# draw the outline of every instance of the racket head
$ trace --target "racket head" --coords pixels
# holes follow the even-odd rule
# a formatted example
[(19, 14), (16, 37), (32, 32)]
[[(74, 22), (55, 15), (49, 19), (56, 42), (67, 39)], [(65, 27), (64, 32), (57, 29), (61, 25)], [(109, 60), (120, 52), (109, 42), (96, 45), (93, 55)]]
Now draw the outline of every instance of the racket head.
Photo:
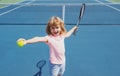
[(36, 65), (36, 67), (40, 69), (46, 64), (46, 60), (40, 60)]
[(80, 11), (77, 24), (75, 25), (79, 26), (81, 20), (84, 14), (85, 10), (85, 3), (83, 3), (81, 8)]

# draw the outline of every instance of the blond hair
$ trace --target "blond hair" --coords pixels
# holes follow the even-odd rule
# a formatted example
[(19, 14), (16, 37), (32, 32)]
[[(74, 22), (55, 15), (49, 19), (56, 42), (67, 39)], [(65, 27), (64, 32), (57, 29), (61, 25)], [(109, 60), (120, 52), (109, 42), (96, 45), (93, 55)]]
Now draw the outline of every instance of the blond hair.
[(50, 27), (54, 26), (58, 26), (59, 25), (61, 29), (60, 35), (61, 34), (67, 33), (66, 32), (66, 31), (63, 20), (58, 17), (53, 16), (52, 18), (51, 16), (51, 18), (48, 22), (46, 29), (46, 32), (49, 36), (51, 34)]

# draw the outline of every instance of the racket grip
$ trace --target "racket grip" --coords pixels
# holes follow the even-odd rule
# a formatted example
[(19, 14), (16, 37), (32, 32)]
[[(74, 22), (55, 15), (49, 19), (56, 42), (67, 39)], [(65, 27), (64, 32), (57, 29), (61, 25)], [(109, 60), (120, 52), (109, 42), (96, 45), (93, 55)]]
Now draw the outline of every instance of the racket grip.
[(73, 35), (76, 35), (77, 29), (78, 31), (78, 26), (76, 26), (74, 30)]
[(76, 34), (77, 29), (75, 29), (73, 33), (73, 35), (77, 35)]

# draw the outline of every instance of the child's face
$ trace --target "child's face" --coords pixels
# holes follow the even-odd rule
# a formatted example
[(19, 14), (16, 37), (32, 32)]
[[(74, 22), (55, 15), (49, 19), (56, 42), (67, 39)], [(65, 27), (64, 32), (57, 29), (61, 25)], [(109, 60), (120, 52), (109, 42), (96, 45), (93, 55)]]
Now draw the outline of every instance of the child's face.
[(50, 27), (50, 30), (53, 36), (57, 36), (60, 35), (61, 29), (62, 28), (58, 25), (56, 26), (54, 26)]

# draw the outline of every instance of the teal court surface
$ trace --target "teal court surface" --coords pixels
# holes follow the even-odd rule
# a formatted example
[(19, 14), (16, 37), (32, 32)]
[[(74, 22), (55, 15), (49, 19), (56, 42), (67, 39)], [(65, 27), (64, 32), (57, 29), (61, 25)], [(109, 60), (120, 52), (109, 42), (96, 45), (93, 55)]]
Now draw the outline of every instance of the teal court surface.
[(38, 70), (39, 69), (35, 66), (38, 61), (43, 59), (47, 61), (47, 64), (43, 67), (42, 72), (42, 76), (49, 76), (49, 50), (48, 46), (44, 43), (39, 43), (26, 45), (25, 47), (21, 48), (16, 45), (16, 40), (19, 38), (24, 38), (28, 39), (37, 36), (45, 36), (46, 34), (45, 30), (46, 26), (47, 23), (50, 17), (54, 16), (58, 16), (62, 18), (64, 20), (66, 29), (68, 30), (74, 26), (77, 22), (78, 17), (80, 8), (82, 3), (86, 3), (86, 8), (85, 13), (82, 19), (78, 30), (76, 35), (75, 36), (73, 35), (69, 38), (65, 40), (66, 52), (66, 70), (64, 76), (119, 76), (120, 74), (120, 20), (120, 4), (114, 3), (112, 3), (107, 0), (73, 0), (69, 1), (65, 0), (60, 1), (60, 0), (56, 1), (50, 0), (52, 1), (30, 0), (25, 0), (21, 2), (16, 4), (0, 4), (1, 5), (6, 5), (6, 7), (2, 8), (0, 8), (0, 76), (33, 76)]

